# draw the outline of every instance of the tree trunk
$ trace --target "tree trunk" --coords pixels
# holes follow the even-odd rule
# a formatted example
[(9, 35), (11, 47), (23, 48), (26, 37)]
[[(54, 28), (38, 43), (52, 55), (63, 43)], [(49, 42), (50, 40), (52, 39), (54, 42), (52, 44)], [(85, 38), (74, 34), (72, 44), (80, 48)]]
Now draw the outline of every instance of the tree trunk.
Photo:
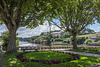
[(73, 38), (72, 41), (73, 49), (77, 49), (77, 41), (76, 34), (72, 34)]
[(14, 28), (12, 29), (10, 29), (9, 32), (9, 41), (6, 53), (9, 53), (16, 52), (16, 29)]

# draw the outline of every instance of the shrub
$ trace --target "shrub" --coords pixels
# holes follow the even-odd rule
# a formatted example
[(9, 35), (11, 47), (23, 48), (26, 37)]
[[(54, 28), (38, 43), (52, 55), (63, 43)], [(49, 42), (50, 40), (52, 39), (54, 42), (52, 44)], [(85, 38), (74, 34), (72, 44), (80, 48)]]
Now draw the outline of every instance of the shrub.
[(62, 39), (56, 38), (55, 41), (64, 41)]
[(85, 37), (77, 37), (77, 44), (84, 44), (84, 43), (86, 39)]
[(85, 38), (88, 39), (88, 37)]
[(62, 36), (62, 38), (68, 38), (72, 35), (68, 32), (65, 32)]
[(97, 43), (100, 43), (100, 40), (98, 40)]
[(96, 38), (95, 41), (96, 42), (98, 42), (100, 39), (100, 38)]
[(19, 40), (16, 40), (16, 46), (19, 46)]
[(71, 40), (70, 39), (65, 41), (68, 42), (66, 43), (71, 44)]
[(90, 39), (88, 39), (83, 43), (87, 44), (92, 42), (92, 40)]
[(50, 45), (52, 43), (50, 42), (54, 40), (51, 40), (51, 36), (49, 35), (41, 35), (43, 36), (39, 36), (36, 40), (35, 38), (34, 42), (39, 44), (42, 43), (40, 44)]
[(67, 41), (63, 41), (63, 43), (67, 43)]

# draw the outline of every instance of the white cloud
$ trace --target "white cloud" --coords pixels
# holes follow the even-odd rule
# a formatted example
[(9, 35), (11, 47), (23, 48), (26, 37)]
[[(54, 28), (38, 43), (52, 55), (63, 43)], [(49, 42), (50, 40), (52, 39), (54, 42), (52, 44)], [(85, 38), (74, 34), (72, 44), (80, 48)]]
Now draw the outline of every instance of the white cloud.
[[(41, 32), (45, 32), (50, 31), (50, 28), (48, 22), (47, 21), (42, 24), (44, 25), (39, 25), (39, 26), (33, 29), (28, 28), (27, 29), (25, 25), (25, 27), (21, 27), (17, 30), (18, 36), (19, 37), (23, 37), (23, 38), (27, 37), (36, 36), (41, 34)], [(1, 33), (7, 30), (6, 26), (3, 24), (4, 25), (0, 25), (0, 36), (1, 34)], [(54, 25), (52, 25), (51, 28), (52, 32), (54, 30), (59, 30), (59, 28)]]
[(1, 25), (0, 26), (0, 36), (1, 34), (2, 33), (4, 32), (7, 31), (7, 29), (5, 25), (3, 24)]
[(100, 27), (97, 27), (97, 29), (100, 29)]

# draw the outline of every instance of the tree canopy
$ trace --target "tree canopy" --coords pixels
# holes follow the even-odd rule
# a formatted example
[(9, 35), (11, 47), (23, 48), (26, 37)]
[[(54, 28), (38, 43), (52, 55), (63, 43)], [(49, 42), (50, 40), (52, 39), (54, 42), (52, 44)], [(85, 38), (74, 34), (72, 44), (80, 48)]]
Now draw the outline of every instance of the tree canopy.
[[(50, 5), (54, 6), (52, 9), (55, 9), (51, 12), (54, 12), (53, 14), (51, 13), (50, 15), (52, 14), (53, 17), (60, 22), (60, 25), (58, 25), (58, 22), (53, 19), (50, 17), (49, 20), (49, 21), (53, 21), (51, 22), (53, 23), (58, 26), (58, 27), (62, 29), (62, 28), (66, 31), (70, 32), (73, 37), (72, 42), (73, 42), (72, 45), (73, 43), (73, 48), (77, 48), (76, 41), (76, 35), (82, 31), (84, 29), (90, 24), (94, 23), (95, 19), (95, 12), (91, 10), (94, 8), (94, 4), (93, 0), (64, 0), (60, 1), (55, 1), (55, 3)], [(56, 9), (55, 7), (54, 4), (56, 4)]]
[(100, 4), (100, 1), (98, 0), (0, 0), (0, 21), (2, 18), (3, 23), (5, 24), (9, 31), (9, 44), (7, 48), (7, 53), (16, 51), (16, 45), (15, 47), (16, 37), (16, 32), (19, 27), (23, 26), (28, 25), (28, 27), (33, 28), (40, 24), (41, 24), (45, 21), (43, 20), (48, 20), (49, 22), (52, 21), (52, 23), (58, 26), (59, 28), (64, 30), (70, 32), (73, 37), (72, 41), (73, 43), (73, 48), (77, 48), (76, 41), (76, 35), (81, 31), (84, 29), (90, 24), (95, 23), (93, 22), (97, 19), (99, 23), (100, 13), (100, 6), (99, 8)]
[(28, 27), (33, 28), (40, 24), (42, 24), (44, 20), (46, 17), (44, 17), (49, 8), (49, 6), (47, 2), (45, 1), (47, 0), (41, 0), (43, 1), (39, 0), (0, 0), (0, 20), (1, 18), (4, 24), (5, 24), (8, 29), (9, 33), (9, 44), (7, 48), (7, 53), (13, 52), (16, 51), (16, 44), (15, 46), (16, 38), (16, 32), (18, 28), (22, 26), (29, 25)]

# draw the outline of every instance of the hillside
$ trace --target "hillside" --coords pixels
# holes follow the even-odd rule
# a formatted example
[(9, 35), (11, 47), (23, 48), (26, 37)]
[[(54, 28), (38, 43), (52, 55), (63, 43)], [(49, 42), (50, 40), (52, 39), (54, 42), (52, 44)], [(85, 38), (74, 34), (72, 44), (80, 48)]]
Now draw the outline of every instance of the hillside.
[(91, 37), (89, 38), (93, 37), (97, 37), (100, 36), (100, 33), (96, 33), (94, 34), (90, 34), (82, 35), (78, 35), (78, 37)]

